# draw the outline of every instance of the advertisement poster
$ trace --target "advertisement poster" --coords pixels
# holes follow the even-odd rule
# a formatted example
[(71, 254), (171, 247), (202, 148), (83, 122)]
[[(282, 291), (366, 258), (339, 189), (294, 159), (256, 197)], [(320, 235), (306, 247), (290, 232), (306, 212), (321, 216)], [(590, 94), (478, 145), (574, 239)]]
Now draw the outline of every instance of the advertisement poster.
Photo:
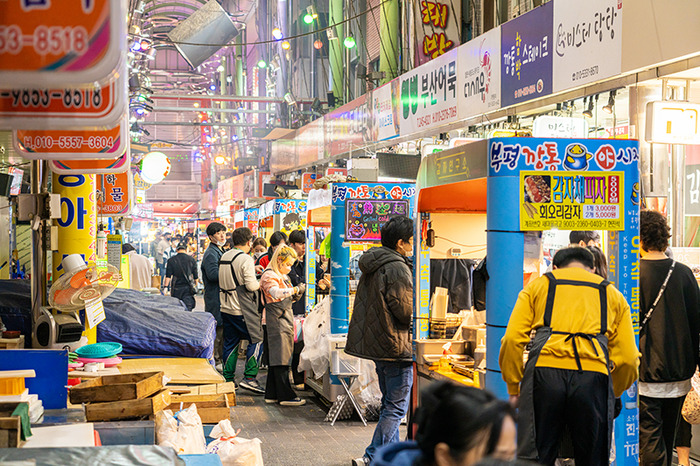
[(131, 173), (127, 171), (123, 173), (113, 174), (96, 175), (97, 183), (97, 188), (96, 192), (98, 216), (115, 216), (127, 215), (131, 209), (133, 194), (133, 184), (131, 180)]
[(435, 128), (459, 120), (461, 114), (459, 109), (465, 107), (458, 104), (458, 96), (462, 91), (458, 83), (459, 69), (458, 50), (455, 49), (401, 76), (401, 90), (400, 127), (401, 135), (410, 135), (422, 131)]
[(624, 190), (624, 172), (530, 171), (521, 171), (520, 176), (520, 193), (522, 197), (520, 208), (520, 223), (522, 231), (539, 231), (554, 228), (572, 230), (624, 230), (624, 206), (621, 194)]
[(509, 106), (547, 95), (552, 93), (552, 77), (553, 49), (554, 45), (552, 40), (553, 2), (549, 2), (501, 25), (501, 70), (502, 106)]
[(327, 114), (324, 118), (324, 126), (326, 146), (325, 157), (331, 157), (347, 153), (362, 148), (370, 136), (369, 111), (367, 107), (367, 100), (368, 94), (365, 94), (352, 101)]
[(280, 200), (274, 202), (274, 214), (279, 216), (279, 229), (287, 235), (295, 230), (306, 229), (307, 225), (307, 202), (304, 200)]
[(414, 2), (415, 8), (414, 16), (415, 20), (416, 42), (416, 65), (420, 65), (440, 56), (460, 45), (461, 41), (461, 25), (462, 13), (461, 9), (462, 3), (448, 0), (419, 0)]
[(577, 0), (558, 0), (554, 2), (553, 57), (553, 93), (595, 82), (621, 73), (622, 51), (622, 0), (588, 0), (584, 2)]
[(400, 133), (399, 123), (400, 95), (400, 89), (401, 81), (397, 78), (371, 92), (372, 111), (371, 116), (372, 120), (371, 125), (372, 130), (371, 141), (383, 141), (397, 137)]
[(461, 106), (465, 108), (465, 113), (462, 117), (470, 117), (496, 110), (501, 106), (501, 82), (500, 78), (501, 48), (501, 34), (500, 29), (496, 28), (478, 37), (459, 48), (459, 66), (463, 79)]
[(380, 228), (393, 217), (398, 216), (406, 216), (409, 214), (408, 209), (408, 200), (404, 199), (400, 200), (346, 200), (346, 214), (347, 222), (345, 234), (346, 241), (358, 241), (377, 242), (381, 241)]

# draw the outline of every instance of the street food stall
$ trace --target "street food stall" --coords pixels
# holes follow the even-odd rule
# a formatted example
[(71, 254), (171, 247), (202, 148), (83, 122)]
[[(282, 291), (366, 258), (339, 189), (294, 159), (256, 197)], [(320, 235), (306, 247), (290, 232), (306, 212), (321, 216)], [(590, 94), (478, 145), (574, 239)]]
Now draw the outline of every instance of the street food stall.
[[(414, 343), (418, 380), (415, 392), (432, 379), (447, 379), (488, 389), (504, 400), (508, 396), (498, 363), (500, 344), (517, 297), (523, 287), (546, 271), (542, 240), (543, 232), (555, 230), (593, 230), (607, 232), (608, 280), (622, 292), (630, 304), (635, 331), (639, 331), (638, 254), (639, 246), (639, 153), (637, 141), (596, 139), (495, 138), (470, 143), (427, 156), (422, 161), (417, 179), (418, 196), (417, 205), (415, 286)], [(623, 412), (616, 420), (615, 435), (618, 457), (635, 455), (638, 442), (636, 384), (623, 395)], [(482, 291), (478, 282), (470, 291), (454, 290), (460, 283), (448, 280), (455, 274), (436, 275), (433, 271), (436, 262), (446, 271), (444, 261), (484, 258), (484, 246), (488, 261), (477, 266), (485, 269), (471, 275), (475, 283), (480, 277), (486, 283)], [(443, 336), (446, 317), (450, 313), (463, 319), (443, 360), (443, 341), (433, 342), (429, 336)], [(440, 287), (430, 283), (436, 278), (443, 280)], [(447, 288), (448, 293), (437, 293), (438, 288)], [(461, 306), (471, 304), (470, 311)], [(485, 299), (478, 295), (485, 290)], [(484, 323), (479, 322), (483, 311)]]

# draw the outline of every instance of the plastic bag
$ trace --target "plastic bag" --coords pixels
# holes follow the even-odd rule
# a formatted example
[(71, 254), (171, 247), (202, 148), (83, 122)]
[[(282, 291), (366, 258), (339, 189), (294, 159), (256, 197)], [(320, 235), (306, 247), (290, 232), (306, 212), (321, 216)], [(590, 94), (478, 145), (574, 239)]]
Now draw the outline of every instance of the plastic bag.
[(189, 407), (174, 414), (171, 410), (164, 410), (156, 414), (156, 423), (157, 441), (159, 446), (168, 446), (172, 448), (179, 454), (204, 454), (206, 445), (201, 419), (197, 412), (196, 406), (194, 403)]
[(263, 466), (261, 446), (261, 442), (258, 438), (248, 439), (237, 437), (238, 432), (234, 430), (229, 419), (226, 419), (221, 421), (214, 427), (209, 435), (211, 438), (215, 438), (206, 448), (206, 453), (213, 454), (217, 454), (222, 462), (223, 466)]
[(329, 368), (330, 350), (328, 339), (330, 332), (330, 300), (326, 296), (306, 317), (303, 324), (304, 348), (300, 354), (299, 363), (299, 371), (312, 371), (315, 378), (321, 378)]
[(367, 420), (378, 420), (381, 404), (381, 400), (382, 396), (377, 377), (375, 365), (374, 361), (365, 359), (360, 359), (360, 375), (355, 381), (351, 389), (362, 409)]

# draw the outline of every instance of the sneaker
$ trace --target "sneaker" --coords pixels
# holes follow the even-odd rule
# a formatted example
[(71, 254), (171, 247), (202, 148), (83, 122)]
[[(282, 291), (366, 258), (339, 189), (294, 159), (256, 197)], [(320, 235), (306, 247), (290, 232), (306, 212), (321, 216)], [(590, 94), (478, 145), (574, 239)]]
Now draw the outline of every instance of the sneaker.
[(307, 400), (298, 398), (298, 397), (291, 400), (280, 401), (279, 404), (282, 406), (301, 406), (305, 404)]
[(265, 390), (259, 383), (256, 379), (243, 379), (240, 383), (240, 387), (248, 390), (254, 393), (259, 394), (264, 394)]
[(293, 388), (298, 391), (302, 391), (305, 390), (305, 385), (303, 382), (302, 384), (298, 384), (292, 385)]
[(352, 466), (365, 466), (370, 464), (370, 462), (368, 458), (364, 456), (363, 457), (357, 458), (352, 460)]
[(270, 404), (274, 404), (278, 402), (278, 400), (274, 399), (266, 399), (268, 398), (264, 399), (265, 403)]

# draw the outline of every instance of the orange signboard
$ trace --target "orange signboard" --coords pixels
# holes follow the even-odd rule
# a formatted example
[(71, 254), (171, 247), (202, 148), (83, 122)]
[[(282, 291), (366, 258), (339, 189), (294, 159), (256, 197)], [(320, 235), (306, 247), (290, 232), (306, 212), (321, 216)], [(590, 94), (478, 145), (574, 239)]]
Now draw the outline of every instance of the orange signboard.
[(130, 171), (121, 173), (97, 175), (97, 211), (98, 215), (107, 216), (119, 216), (126, 215), (130, 212), (133, 198), (133, 185)]
[(120, 59), (126, 48), (125, 34), (126, 2), (122, 0), (75, 0), (71, 1), (43, 0), (13, 0), (0, 2), (0, 84), (8, 88), (45, 86), (48, 82), (54, 87), (87, 84), (97, 82), (106, 83), (117, 69)]
[(79, 173), (86, 174), (98, 174), (123, 173), (129, 169), (131, 158), (129, 149), (127, 149), (123, 155), (116, 159), (90, 159), (68, 160), (52, 160), (48, 162), (51, 171), (58, 174), (67, 175)]
[(128, 121), (126, 115), (120, 124), (114, 128), (104, 129), (49, 130), (13, 130), (13, 144), (18, 153), (27, 159), (114, 159), (120, 156), (126, 151), (128, 144)]

